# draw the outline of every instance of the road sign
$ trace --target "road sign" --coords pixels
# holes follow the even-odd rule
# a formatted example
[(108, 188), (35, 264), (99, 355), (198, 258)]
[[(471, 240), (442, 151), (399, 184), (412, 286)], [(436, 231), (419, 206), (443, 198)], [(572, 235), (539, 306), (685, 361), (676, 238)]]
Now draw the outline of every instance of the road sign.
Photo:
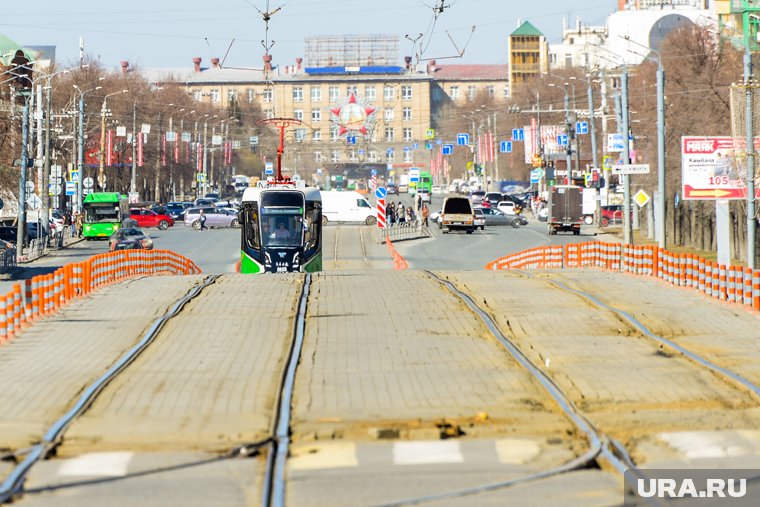
[(433, 144), (432, 142), (426, 140), (425, 147), (428, 150), (432, 150)]
[(167, 142), (175, 142), (176, 140), (176, 133), (172, 131), (167, 131), (169, 132), (165, 132), (165, 137)]
[(419, 144), (417, 143), (413, 143), (412, 145), (412, 149), (417, 149), (419, 148)]
[(580, 122), (576, 122), (576, 125), (575, 130), (577, 134), (588, 134), (588, 123), (585, 121), (578, 121)]
[(117, 126), (116, 132), (116, 136), (119, 137), (126, 137), (127, 133), (127, 131), (126, 126)]
[(449, 155), (453, 154), (454, 145), (452, 144), (443, 144), (442, 149), (442, 154), (445, 155)]
[(623, 175), (650, 174), (650, 164), (622, 164), (620, 165), (615, 165), (612, 169), (612, 175)]
[(61, 177), (62, 173), (62, 167), (59, 165), (52, 165), (50, 169), (50, 176), (53, 177)]
[(418, 168), (411, 168), (409, 171), (409, 181), (412, 182), (419, 182), (420, 178), (420, 169)]
[(50, 196), (55, 196), (60, 195), (63, 189), (61, 183), (59, 182), (53, 182), (49, 184), (48, 192)]
[(150, 124), (141, 124), (141, 133), (145, 134), (149, 134), (151, 129), (151, 128)]
[(189, 132), (182, 132), (181, 137), (181, 141), (184, 142), (189, 142), (192, 140), (191, 133)]
[(65, 193), (67, 196), (71, 196), (76, 195), (77, 186), (75, 182), (71, 181), (67, 181), (65, 184)]
[(614, 166), (614, 157), (610, 156), (604, 156), (603, 159), (603, 168), (609, 170)]
[(542, 176), (543, 171), (539, 168), (530, 171), (530, 182), (533, 183), (538, 183), (540, 180)]
[(457, 140), (456, 144), (460, 146), (470, 145), (469, 144), (469, 134), (465, 133), (458, 133), (457, 136)]
[(265, 174), (268, 175), (272, 175), (273, 173), (273, 162), (266, 162), (265, 165)]
[(206, 180), (206, 174), (201, 172), (197, 173), (197, 182), (200, 183), (204, 183)]
[(640, 208), (644, 207), (649, 201), (650, 199), (649, 195), (643, 190), (641, 188), (633, 197), (633, 199), (639, 207)]
[(93, 188), (94, 182), (93, 178), (89, 177), (88, 177), (83, 180), (83, 184), (84, 188), (89, 189)]
[(524, 129), (513, 129), (512, 132), (512, 141), (524, 141)]
[(607, 150), (605, 151), (612, 152), (623, 152), (625, 149), (625, 136), (621, 133), (615, 133), (607, 135)]
[(26, 187), (25, 185), (26, 191), (29, 195), (35, 191), (35, 185), (33, 181), (26, 181)]
[(375, 190), (375, 194), (378, 199), (382, 199), (386, 197), (387, 193), (387, 189), (384, 187), (379, 187)]
[(39, 209), (41, 205), (41, 200), (36, 194), (32, 193), (27, 199), (26, 201), (27, 205), (30, 209), (35, 210)]
[(557, 144), (560, 146), (567, 146), (568, 144), (568, 135), (564, 134), (557, 136)]
[(356, 144), (356, 136), (347, 136), (346, 138), (347, 144)]
[(435, 129), (427, 129), (426, 132), (426, 139), (434, 139), (435, 137)]
[(222, 135), (217, 134), (212, 136), (212, 145), (219, 146), (223, 145), (222, 144)]
[(512, 141), (501, 141), (500, 144), (500, 152), (505, 153), (511, 153), (512, 151)]
[(377, 170), (373, 169), (371, 171), (371, 175), (377, 175)]

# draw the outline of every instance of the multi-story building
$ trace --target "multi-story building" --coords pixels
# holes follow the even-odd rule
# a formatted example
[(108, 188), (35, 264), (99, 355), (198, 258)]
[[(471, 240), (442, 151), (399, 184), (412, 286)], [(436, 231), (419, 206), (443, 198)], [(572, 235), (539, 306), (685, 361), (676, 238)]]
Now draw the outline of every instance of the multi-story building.
[(720, 26), (721, 33), (728, 38), (734, 39), (745, 47), (749, 46), (752, 51), (756, 51), (760, 50), (760, 3), (753, 0), (714, 0), (712, 4)]
[(548, 45), (544, 35), (530, 23), (525, 21), (508, 37), (508, 69), (509, 83), (512, 88), (540, 76), (541, 72), (548, 72)]
[(559, 69), (575, 67), (589, 68), (592, 63), (592, 55), (596, 51), (594, 47), (603, 45), (607, 37), (607, 26), (583, 26), (579, 17), (574, 27), (568, 27), (565, 19), (564, 21), (562, 43), (549, 45), (549, 64), (551, 69)]

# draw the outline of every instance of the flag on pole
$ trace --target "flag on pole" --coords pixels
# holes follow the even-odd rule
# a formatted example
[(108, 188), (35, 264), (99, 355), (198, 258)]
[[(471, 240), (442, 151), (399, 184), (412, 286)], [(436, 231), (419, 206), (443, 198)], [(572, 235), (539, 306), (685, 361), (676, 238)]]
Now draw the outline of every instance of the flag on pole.
[(113, 166), (113, 131), (109, 129), (106, 133), (106, 143), (105, 166)]
[(180, 160), (180, 145), (179, 138), (177, 133), (175, 133), (174, 150), (174, 162), (179, 164)]

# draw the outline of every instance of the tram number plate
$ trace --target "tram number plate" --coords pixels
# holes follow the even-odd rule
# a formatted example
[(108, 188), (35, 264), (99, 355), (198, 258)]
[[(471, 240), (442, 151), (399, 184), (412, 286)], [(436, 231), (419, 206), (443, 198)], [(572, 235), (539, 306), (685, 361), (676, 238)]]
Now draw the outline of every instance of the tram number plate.
[(287, 267), (285, 266), (278, 266), (276, 272), (281, 273), (286, 273), (287, 271)]

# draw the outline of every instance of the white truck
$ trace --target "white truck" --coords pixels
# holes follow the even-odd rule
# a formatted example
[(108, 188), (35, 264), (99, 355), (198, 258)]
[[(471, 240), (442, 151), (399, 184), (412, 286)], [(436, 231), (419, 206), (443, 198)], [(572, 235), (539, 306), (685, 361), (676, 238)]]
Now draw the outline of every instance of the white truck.
[(468, 234), (472, 234), (475, 229), (475, 217), (471, 202), (467, 197), (447, 197), (444, 201), (439, 223), (439, 227), (444, 234), (454, 230), (463, 230)]
[(359, 222), (369, 225), (375, 224), (377, 220), (377, 213), (376, 208), (371, 205), (365, 196), (353, 191), (321, 191), (322, 207), (322, 223), (324, 225), (330, 222)]

